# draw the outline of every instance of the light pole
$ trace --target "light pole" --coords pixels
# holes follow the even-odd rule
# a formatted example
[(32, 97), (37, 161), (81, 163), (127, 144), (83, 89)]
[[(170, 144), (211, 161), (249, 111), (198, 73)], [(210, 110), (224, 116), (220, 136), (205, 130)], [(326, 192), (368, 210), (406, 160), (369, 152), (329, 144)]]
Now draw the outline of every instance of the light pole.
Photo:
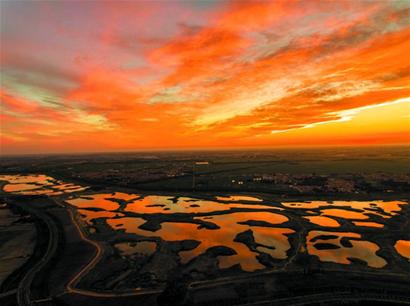
[(209, 162), (207, 161), (197, 161), (193, 163), (192, 176), (192, 189), (195, 190), (195, 183), (196, 183), (195, 179), (195, 175), (196, 165), (207, 165), (208, 167), (208, 171), (209, 169)]
[(196, 162), (193, 163), (192, 176), (192, 188), (194, 192), (195, 189), (195, 168)]

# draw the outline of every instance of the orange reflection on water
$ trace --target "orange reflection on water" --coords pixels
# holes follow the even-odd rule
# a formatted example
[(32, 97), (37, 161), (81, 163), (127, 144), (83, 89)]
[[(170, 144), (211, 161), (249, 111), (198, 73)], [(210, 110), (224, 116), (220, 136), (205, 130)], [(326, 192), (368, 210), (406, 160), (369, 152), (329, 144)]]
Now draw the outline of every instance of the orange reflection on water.
[(367, 227), (382, 228), (384, 227), (384, 225), (379, 223), (373, 222), (366, 222), (356, 221), (352, 221), (353, 224), (357, 226)]
[[(348, 237), (356, 239), (361, 239), (361, 235), (357, 233), (347, 232), (337, 232), (315, 231), (311, 231), (306, 238), (308, 254), (318, 256), (321, 261), (326, 262), (333, 262), (341, 264), (350, 264), (351, 262), (348, 258), (355, 258), (367, 262), (368, 266), (376, 268), (384, 267), (387, 263), (383, 258), (378, 256), (376, 253), (380, 248), (374, 243), (368, 241), (358, 240), (349, 240), (351, 247), (344, 247), (341, 243), (341, 238)], [(318, 244), (330, 244), (340, 247), (333, 249), (319, 249), (314, 246)], [(315, 241), (311, 241), (316, 237), (320, 238)], [(321, 238), (317, 236), (326, 235)]]
[(85, 190), (87, 188), (78, 185), (70, 184), (65, 183), (61, 181), (45, 175), (0, 175), (0, 181), (6, 181), (10, 184), (6, 184), (3, 189), (6, 192), (11, 192), (20, 194), (25, 195), (46, 195), (53, 196), (57, 195)]
[(79, 209), (78, 212), (80, 213), (81, 217), (87, 224), (91, 224), (91, 222), (93, 219), (100, 218), (106, 218), (121, 217), (125, 215), (118, 213), (107, 211), (92, 211), (83, 209)]
[(41, 174), (39, 175), (0, 175), (0, 180), (4, 181), (8, 181), (10, 184), (31, 183), (35, 183), (41, 185), (52, 185), (55, 180), (55, 179), (50, 177), (46, 175)]
[(60, 185), (57, 185), (53, 186), (53, 189), (60, 190), (65, 192), (69, 192), (80, 191), (84, 190), (84, 188), (80, 186), (70, 183), (64, 183)]
[(257, 250), (268, 254), (277, 259), (286, 259), (287, 255), (286, 253), (291, 247), (287, 235), (294, 233), (295, 231), (291, 229), (285, 228), (256, 227), (252, 227), (254, 239), (258, 243), (265, 246), (258, 246)]
[(144, 230), (137, 228), (146, 222), (144, 219), (136, 217), (124, 217), (120, 218), (112, 219), (107, 219), (107, 224), (111, 226), (113, 229), (117, 230), (122, 229), (126, 231), (124, 232), (137, 234), (139, 235), (150, 236), (152, 232)]
[[(299, 202), (283, 202), (282, 205), (288, 208), (309, 209), (315, 209), (327, 206), (337, 207), (338, 208), (349, 207), (362, 210), (363, 212), (375, 214), (380, 216), (384, 218), (389, 218), (392, 216), (397, 215), (397, 213), (401, 211), (401, 206), (409, 203), (402, 201), (382, 201), (378, 200), (376, 201), (329, 201), (331, 202), (323, 201)], [(382, 210), (385, 214), (378, 213), (378, 210)]]
[(250, 196), (232, 195), (230, 196), (224, 196), (226, 197), (221, 196), (217, 196), (216, 199), (219, 201), (249, 201), (258, 202), (262, 202), (263, 200), (259, 198)]
[(305, 216), (304, 218), (308, 220), (312, 223), (320, 226), (327, 227), (340, 227), (340, 223), (333, 219), (328, 217), (322, 216)]
[(368, 219), (369, 217), (360, 212), (356, 212), (342, 209), (325, 209), (320, 212), (325, 216), (328, 216), (339, 217), (347, 219)]
[(395, 245), (395, 248), (400, 255), (410, 260), (410, 241), (406, 240), (398, 240)]
[(19, 191), (18, 194), (23, 195), (40, 195), (55, 196), (64, 194), (64, 192), (62, 191), (57, 191), (50, 189), (34, 189), (36, 190)]
[[(129, 203), (125, 209), (125, 211), (139, 213), (156, 213), (163, 212), (164, 208), (165, 207), (169, 207), (173, 205), (174, 204), (172, 200), (174, 198), (171, 196), (145, 196), (144, 198), (135, 200), (131, 203)], [(153, 205), (162, 205), (160, 206), (151, 206)]]
[(4, 186), (3, 190), (6, 192), (13, 192), (26, 191), (30, 190), (37, 189), (41, 188), (41, 186), (33, 184), (23, 183), (17, 183), (15, 184), (8, 184)]
[(220, 211), (227, 211), (233, 208), (256, 209), (270, 209), (283, 210), (280, 208), (273, 207), (266, 205), (245, 204), (237, 203), (222, 203), (214, 201), (204, 200), (185, 197), (178, 197), (176, 201), (171, 200), (175, 197), (169, 196), (161, 196), (151, 195), (134, 201), (126, 206), (125, 211), (146, 214), (162, 213), (166, 214), (179, 213), (204, 213)]
[(79, 208), (98, 208), (111, 211), (119, 209), (120, 205), (116, 202), (112, 200), (115, 199), (128, 201), (140, 196), (133, 194), (128, 194), (119, 192), (111, 193), (89, 195), (73, 199), (67, 200), (65, 201), (68, 203)]
[(161, 224), (161, 229), (155, 232), (151, 232), (137, 228), (146, 221), (141, 218), (128, 218), (110, 219), (106, 221), (113, 229), (123, 229), (127, 232), (149, 237), (160, 237), (167, 241), (196, 240), (200, 242), (199, 246), (192, 250), (180, 252), (182, 262), (186, 263), (206, 251), (208, 248), (216, 246), (225, 246), (235, 250), (237, 254), (230, 256), (219, 256), (219, 264), (222, 269), (239, 263), (244, 271), (252, 271), (264, 268), (256, 258), (258, 252), (250, 250), (245, 244), (233, 241), (238, 233), (251, 229), (254, 235), (255, 241), (268, 247), (274, 247), (276, 250), (260, 250), (260, 252), (270, 253), (274, 257), (281, 259), (286, 258), (286, 252), (290, 247), (287, 236), (286, 235), (294, 232), (293, 230), (254, 226), (238, 223), (250, 220), (263, 221), (272, 224), (280, 224), (289, 220), (288, 218), (282, 215), (266, 212), (238, 212), (219, 216), (195, 218), (216, 224), (221, 228), (212, 230), (204, 228), (198, 229), (198, 224), (186, 223), (165, 222)]

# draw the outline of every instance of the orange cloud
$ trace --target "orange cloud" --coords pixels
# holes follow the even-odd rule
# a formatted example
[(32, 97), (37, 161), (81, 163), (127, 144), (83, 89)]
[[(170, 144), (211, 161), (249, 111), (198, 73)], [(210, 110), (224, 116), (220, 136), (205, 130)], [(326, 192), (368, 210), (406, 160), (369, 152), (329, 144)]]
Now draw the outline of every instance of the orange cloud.
[[(2, 110), (1, 119), (1, 153), (50, 151), (127, 150), (146, 148), (176, 148), (246, 146), (409, 143), (409, 108), (393, 106), (410, 96), (410, 67), (406, 61), (410, 48), (408, 23), (405, 18), (409, 8), (392, 3), (344, 2), (243, 1), (230, 3), (217, 3), (205, 8), (180, 2), (164, 5), (144, 4), (145, 10), (130, 3), (82, 4), (77, 7), (29, 4), (27, 22), (41, 20), (33, 38), (28, 33), (26, 24), (10, 23), (3, 37), (5, 50), (0, 59), (4, 69), (1, 87)], [(75, 26), (58, 17), (71, 11), (75, 11)], [(55, 47), (51, 50), (38, 42), (45, 40)], [(365, 113), (381, 116), (379, 124)], [(15, 12), (11, 4), (6, 7), (11, 17)], [(40, 18), (47, 13), (49, 19)], [(362, 125), (356, 124), (360, 116)], [(92, 23), (87, 16), (94, 16)]]

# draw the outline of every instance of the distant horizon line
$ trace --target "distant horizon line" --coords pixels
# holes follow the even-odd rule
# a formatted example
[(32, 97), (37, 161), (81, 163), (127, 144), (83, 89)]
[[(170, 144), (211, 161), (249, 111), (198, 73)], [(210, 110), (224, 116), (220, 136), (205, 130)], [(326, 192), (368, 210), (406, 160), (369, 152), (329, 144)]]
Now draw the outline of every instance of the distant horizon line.
[(359, 145), (355, 144), (349, 145), (309, 145), (311, 146), (304, 145), (282, 146), (273, 147), (269, 146), (259, 146), (255, 147), (251, 146), (247, 147), (212, 147), (190, 148), (191, 147), (183, 148), (159, 148), (137, 149), (122, 150), (102, 151), (84, 151), (62, 152), (45, 152), (23, 153), (2, 153), (0, 149), (0, 157), (36, 156), (59, 155), (83, 155), (106, 154), (140, 153), (177, 152), (194, 152), (225, 151), (240, 151), (255, 150), (259, 151), (303, 149), (308, 150), (332, 148), (361, 148), (376, 147), (380, 148), (391, 147), (410, 147), (410, 143), (403, 144), (367, 144)]

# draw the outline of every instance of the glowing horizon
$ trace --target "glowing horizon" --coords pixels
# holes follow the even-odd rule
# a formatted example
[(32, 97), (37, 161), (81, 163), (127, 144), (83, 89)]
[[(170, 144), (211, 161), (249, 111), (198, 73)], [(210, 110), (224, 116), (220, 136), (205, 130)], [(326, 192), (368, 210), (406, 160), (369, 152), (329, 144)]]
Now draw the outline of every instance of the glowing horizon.
[(40, 1), (34, 2), (2, 1), (1, 6), (1, 73), (0, 154), (105, 151), (127, 151), (153, 149), (275, 147), (353, 145), (385, 145), (410, 144), (410, 3), (406, 1), (181, 1), (100, 2)]

